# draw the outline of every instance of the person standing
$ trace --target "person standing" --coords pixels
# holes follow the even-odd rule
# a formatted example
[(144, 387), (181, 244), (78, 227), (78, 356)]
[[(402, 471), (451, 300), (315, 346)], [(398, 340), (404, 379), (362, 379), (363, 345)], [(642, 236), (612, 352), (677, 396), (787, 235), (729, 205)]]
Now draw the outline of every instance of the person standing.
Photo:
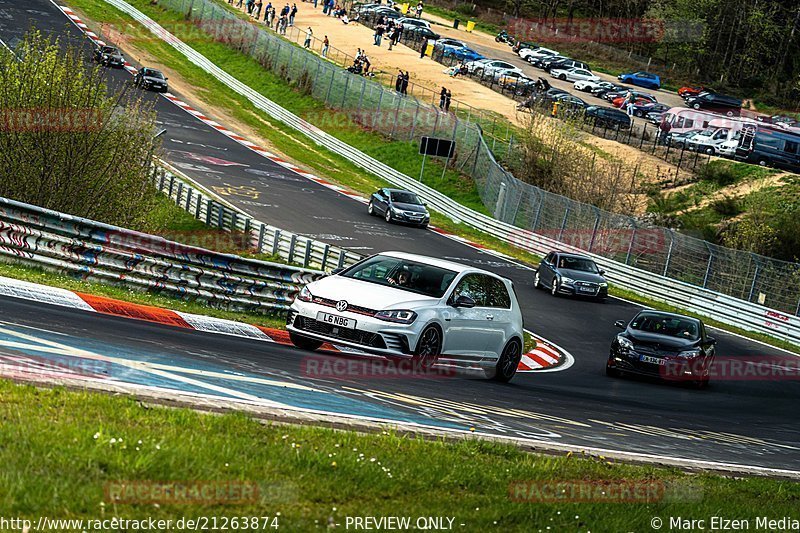
[(296, 4), (297, 3), (293, 3), (289, 16), (289, 26), (293, 26), (294, 24), (295, 17), (298, 11)]
[(327, 35), (324, 36), (322, 51), (321, 54), (324, 59), (325, 57), (326, 59), (329, 48), (329, 40)]
[(255, 11), (254, 18), (257, 22), (260, 17), (263, 4), (262, 0), (256, 0), (255, 7)]
[(449, 89), (446, 91), (444, 109), (447, 113), (449, 110), (451, 103), (452, 95), (450, 90)]
[(421, 0), (416, 7), (416, 18), (419, 19), (420, 19), (423, 11), (423, 3)]
[(314, 9), (317, 9), (318, 5), (318, 0), (313, 0), (314, 5)]
[(379, 46), (380, 48), (381, 45), (383, 34), (385, 30), (383, 25), (380, 25), (376, 27), (374, 37), (374, 45)]
[(313, 31), (311, 27), (307, 27), (305, 39), (304, 44), (304, 48), (310, 48), (312, 40), (313, 35)]
[(660, 145), (667, 145), (669, 140), (669, 136), (671, 129), (671, 124), (667, 120), (662, 118), (662, 120), (659, 125), (660, 135)]
[(635, 98), (632, 91), (628, 89), (625, 99), (626, 111), (629, 116), (633, 116), (634, 110), (634, 106)]
[(403, 76), (403, 79), (401, 88), (401, 92), (403, 95), (407, 95), (407, 91), (409, 83), (409, 73), (407, 70)]
[(447, 94), (447, 89), (443, 86), (441, 89), (440, 94), (440, 98), (439, 105), (440, 109), (444, 110)]
[(371, 64), (365, 53), (362, 57), (364, 68), (363, 75), (365, 76), (369, 75), (369, 72)]
[(402, 93), (403, 74), (403, 70), (399, 70), (399, 72), (397, 76), (395, 84), (395, 88), (396, 92), (401, 93)]

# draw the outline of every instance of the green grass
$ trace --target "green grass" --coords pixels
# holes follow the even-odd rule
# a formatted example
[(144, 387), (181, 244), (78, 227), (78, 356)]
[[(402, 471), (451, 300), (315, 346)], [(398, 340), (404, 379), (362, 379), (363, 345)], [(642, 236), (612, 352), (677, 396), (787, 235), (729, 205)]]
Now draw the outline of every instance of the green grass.
[[(386, 431), (369, 435), (311, 427), (264, 424), (240, 414), (215, 415), (148, 405), (127, 397), (53, 389), (41, 389), (0, 380), (0, 419), (4, 420), (0, 440), (0, 505), (6, 514), (36, 521), (38, 517), (98, 519), (116, 517), (129, 519), (213, 516), (277, 516), (282, 531), (313, 531), (338, 522), (344, 530), (347, 516), (455, 516), (454, 530), (466, 531), (580, 531), (607, 532), (648, 531), (653, 516), (732, 517), (791, 516), (800, 498), (800, 483), (758, 478), (727, 478), (709, 474), (689, 475), (672, 469), (616, 464), (602, 458), (543, 456), (519, 451), (516, 447), (472, 440), (451, 443), (427, 441)], [(667, 488), (667, 497), (651, 503), (542, 503), (510, 500), (509, 489), (513, 482), (572, 482), (591, 487), (606, 481)], [(105, 488), (124, 482), (153, 483), (229, 482), (254, 484), (258, 489), (245, 503), (114, 503)]]

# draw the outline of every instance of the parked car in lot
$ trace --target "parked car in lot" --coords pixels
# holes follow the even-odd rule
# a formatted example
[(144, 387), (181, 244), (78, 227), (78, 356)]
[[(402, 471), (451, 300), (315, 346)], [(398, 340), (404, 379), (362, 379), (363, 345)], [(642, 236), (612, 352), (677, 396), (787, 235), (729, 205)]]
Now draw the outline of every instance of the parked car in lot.
[(536, 83), (534, 80), (520, 73), (514, 72), (503, 74), (497, 78), (497, 83), (506, 90), (511, 91), (519, 95), (529, 94), (533, 89)]
[(632, 123), (631, 119), (625, 112), (612, 108), (597, 106), (588, 106), (584, 112), (584, 120), (597, 126), (615, 129), (629, 129)]
[(520, 41), (516, 41), (512, 48), (512, 52), (519, 54), (522, 49), (535, 50), (541, 47), (532, 42)]
[(588, 257), (576, 254), (555, 251), (549, 253), (541, 262), (534, 275), (534, 286), (538, 289), (548, 289), (553, 296), (563, 294), (592, 297), (603, 300), (608, 296), (608, 284), (603, 276), (604, 271), (598, 268), (594, 261)]
[(674, 133), (670, 132), (667, 137), (667, 141), (670, 146), (683, 149), (688, 149), (689, 143), (693, 137), (704, 130), (691, 130), (679, 133)]
[(665, 112), (662, 119), (670, 124), (672, 134), (682, 133), (694, 130), (701, 130), (707, 128), (710, 122), (713, 120), (721, 118), (720, 115), (706, 111), (682, 107), (674, 107)]
[(696, 318), (659, 311), (645, 310), (640, 312), (627, 324), (620, 320), (614, 324), (623, 331), (616, 335), (611, 344), (610, 353), (606, 365), (606, 375), (617, 377), (627, 373), (643, 375), (668, 380), (689, 382), (700, 388), (707, 386), (710, 378), (710, 371), (714, 361), (716, 340), (708, 334), (702, 321)]
[(372, 194), (368, 203), (368, 214), (375, 216), (383, 216), (387, 222), (403, 222), (423, 227), (427, 227), (430, 220), (430, 215), (425, 205), (416, 194), (405, 190), (386, 188), (382, 188)]
[(738, 98), (717, 93), (707, 92), (703, 92), (696, 96), (691, 96), (686, 99), (686, 105), (691, 108), (697, 110), (703, 109), (713, 111), (724, 114), (727, 116), (737, 116), (741, 113), (742, 100)]
[[(619, 90), (606, 92), (603, 96), (603, 98), (613, 103), (619, 99), (624, 99), (630, 90), (636, 100), (644, 100), (655, 103), (657, 102), (656, 97), (648, 93), (637, 91), (632, 91), (629, 89), (624, 87)], [(619, 107), (620, 103), (614, 106)]]
[(304, 286), (292, 304), (286, 321), (291, 342), (300, 349), (317, 350), (325, 341), (395, 358), (410, 358), (425, 369), (438, 362), (481, 366), (493, 373), (493, 379), (507, 383), (515, 375), (524, 344), (522, 315), (511, 281), (484, 270), (434, 258), (398, 252), (385, 252), (368, 258), (346, 269)]
[(600, 81), (600, 78), (592, 73), (591, 71), (580, 68), (571, 68), (569, 69), (551, 69), (550, 74), (553, 77), (565, 81), (577, 81), (581, 80), (586, 81)]
[(549, 71), (551, 65), (565, 61), (570, 58), (563, 56), (547, 56), (545, 57), (539, 58), (532, 63), (536, 67), (544, 70)]
[(133, 79), (133, 83), (136, 87), (147, 90), (151, 90), (164, 93), (168, 91), (168, 78), (164, 76), (162, 72), (158, 70), (146, 67), (142, 67), (137, 72)]
[(614, 92), (620, 94), (624, 94), (626, 88), (617, 84), (611, 82), (603, 81), (594, 87), (590, 89), (591, 94), (596, 97), (606, 99), (606, 94)]
[(633, 115), (637, 117), (645, 117), (649, 113), (653, 112), (658, 113), (663, 113), (669, 110), (670, 106), (661, 103), (639, 100), (634, 104), (633, 111)]
[(588, 71), (591, 73), (591, 71), (587, 64), (583, 62), (567, 58), (555, 61), (544, 62), (544, 68), (547, 72), (551, 72), (556, 69), (563, 70), (568, 70), (574, 68), (576, 68)]
[(644, 71), (639, 71), (632, 73), (622, 74), (618, 76), (620, 82), (634, 85), (649, 89), (656, 90), (661, 87), (661, 80), (658, 75)]
[(512, 72), (523, 73), (521, 69), (510, 63), (502, 60), (482, 60), (471, 62), (466, 65), (468, 72), (480, 77), (489, 76), (494, 76), (500, 73), (506, 74)]
[(686, 146), (689, 150), (703, 153), (711, 155), (715, 155), (718, 151), (720, 146), (728, 140), (730, 130), (726, 128), (708, 128), (699, 132), (687, 140)]
[(403, 30), (407, 37), (416, 41), (435, 41), (440, 39), (440, 35), (432, 31), (430, 28), (426, 27), (413, 26)]
[(573, 88), (580, 91), (585, 92), (591, 92), (595, 89), (600, 88), (612, 88), (616, 86), (613, 83), (605, 81), (583, 80), (578, 80), (573, 84)]
[(468, 46), (462, 41), (450, 38), (439, 38), (434, 44), (435, 46), (439, 46), (443, 47), (448, 46), (456, 48), (462, 48)]
[(563, 95), (570, 95), (565, 90), (553, 87), (550, 87), (543, 91), (534, 92), (529, 98), (517, 105), (517, 110), (526, 109), (531, 109), (535, 107), (539, 107), (543, 108), (548, 105), (551, 106), (556, 97), (563, 97)]
[(97, 62), (104, 66), (120, 68), (124, 67), (125, 63), (123, 55), (116, 47), (108, 46), (97, 46), (93, 52), (93, 59)]
[(400, 17), (396, 22), (404, 24), (404, 28), (413, 27), (424, 27), (430, 29), (430, 23), (424, 20), (410, 17)]
[(483, 55), (476, 51), (468, 47), (458, 47), (444, 44), (442, 53), (444, 57), (452, 57), (460, 61), (467, 61), (472, 62), (485, 59)]
[(703, 86), (685, 86), (678, 89), (678, 95), (685, 99), (686, 98), (691, 96), (695, 96), (703, 92), (714, 92), (709, 89)]
[(518, 54), (521, 58), (531, 63), (540, 58), (548, 56), (554, 56), (559, 55), (557, 51), (542, 47), (535, 49), (530, 49), (524, 48), (519, 51)]
[[(634, 92), (634, 106), (644, 106), (649, 104), (658, 103), (655, 101), (655, 97), (642, 93), (638, 93)], [(611, 102), (613, 107), (622, 108), (625, 104), (626, 100), (626, 96), (625, 95), (614, 98)]]

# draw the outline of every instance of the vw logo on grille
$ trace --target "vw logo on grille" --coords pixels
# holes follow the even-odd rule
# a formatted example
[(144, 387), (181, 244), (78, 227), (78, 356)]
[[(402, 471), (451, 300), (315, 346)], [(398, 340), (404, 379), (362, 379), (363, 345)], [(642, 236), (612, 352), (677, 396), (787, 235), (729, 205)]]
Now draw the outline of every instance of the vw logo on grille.
[(348, 306), (348, 302), (344, 300), (343, 300), (336, 302), (336, 309), (341, 312), (347, 310)]

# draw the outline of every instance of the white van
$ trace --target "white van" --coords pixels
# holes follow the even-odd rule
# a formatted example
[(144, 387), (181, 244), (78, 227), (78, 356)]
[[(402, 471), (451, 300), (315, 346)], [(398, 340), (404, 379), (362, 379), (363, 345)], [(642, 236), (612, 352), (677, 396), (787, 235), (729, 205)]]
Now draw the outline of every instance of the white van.
[(706, 129), (700, 133), (694, 136), (688, 144), (689, 149), (712, 155), (725, 155), (732, 157), (734, 154), (740, 138), (742, 129), (746, 124), (756, 124), (756, 121), (748, 118), (738, 117), (734, 118), (717, 118), (709, 121)]

